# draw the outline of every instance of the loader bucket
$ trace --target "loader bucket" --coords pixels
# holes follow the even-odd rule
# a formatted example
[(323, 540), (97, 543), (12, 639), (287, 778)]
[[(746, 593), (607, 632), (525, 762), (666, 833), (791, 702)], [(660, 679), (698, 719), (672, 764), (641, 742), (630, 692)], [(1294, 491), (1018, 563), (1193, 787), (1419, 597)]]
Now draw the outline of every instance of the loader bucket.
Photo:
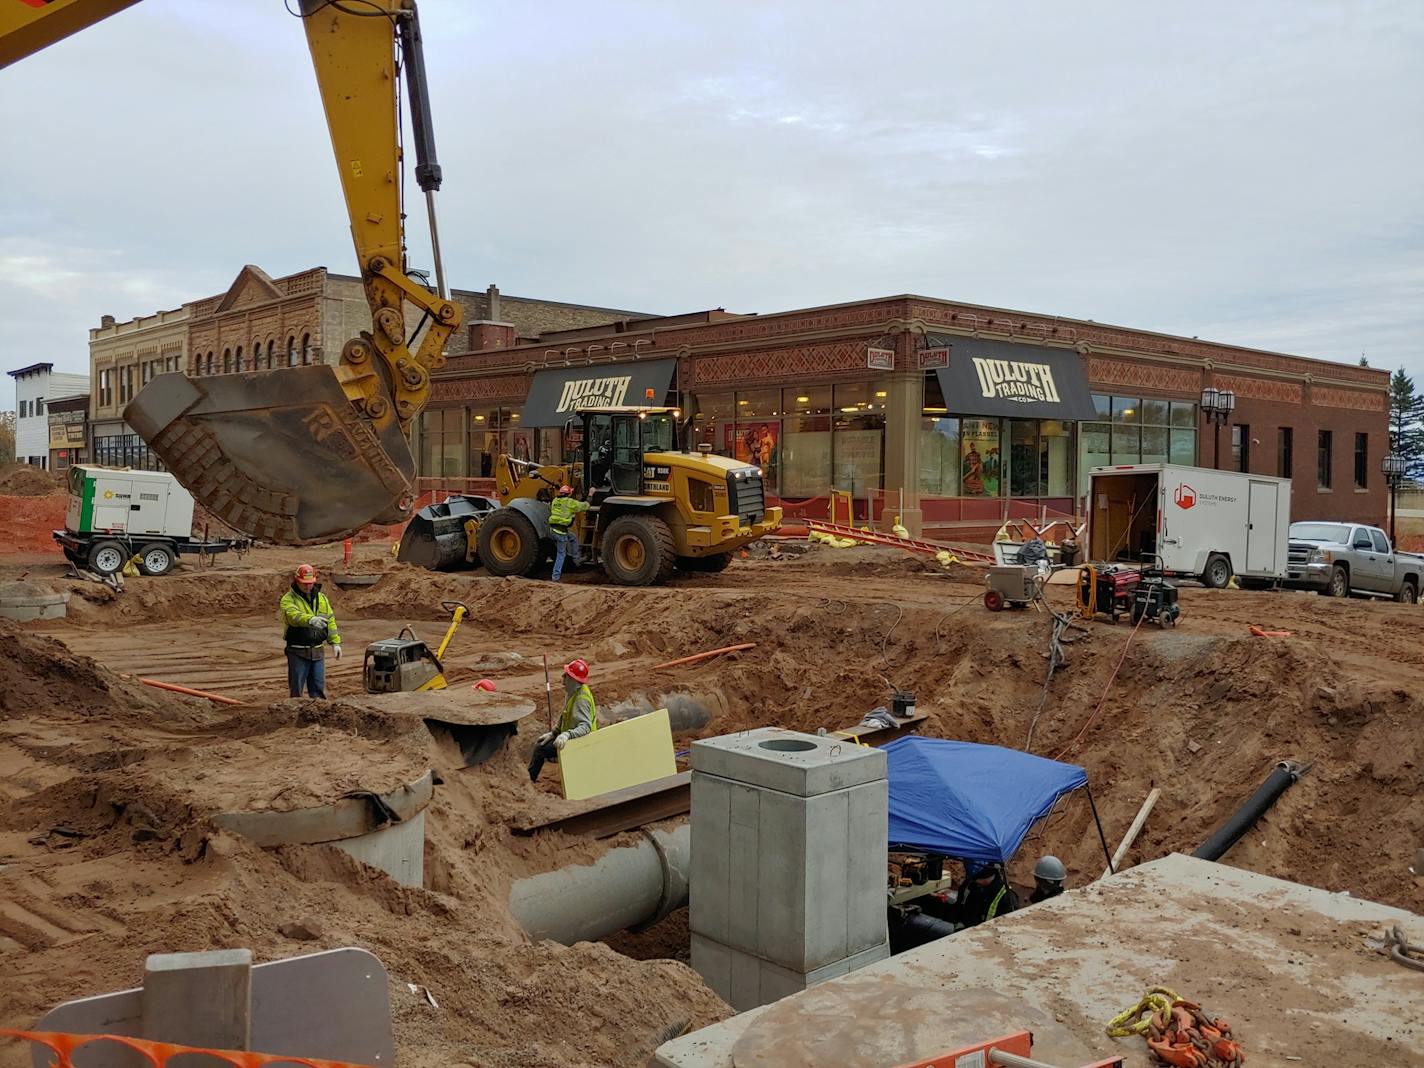
[(402, 535), (397, 556), (397, 560), (432, 570), (452, 570), (475, 565), (470, 561), (472, 545), (468, 534), (467, 521), (480, 519), (498, 508), (498, 502), (490, 498), (466, 495), (451, 495), (441, 502), (431, 504), (415, 513)]
[(292, 545), (328, 541), (351, 535), (369, 523), (399, 523), (408, 517), (413, 500), (414, 460), (395, 419), (382, 426), (357, 414), (332, 367), (321, 365), (191, 379), (180, 373), (161, 374), (144, 387), (125, 410), (124, 417), (200, 504), (234, 528), (265, 540)]

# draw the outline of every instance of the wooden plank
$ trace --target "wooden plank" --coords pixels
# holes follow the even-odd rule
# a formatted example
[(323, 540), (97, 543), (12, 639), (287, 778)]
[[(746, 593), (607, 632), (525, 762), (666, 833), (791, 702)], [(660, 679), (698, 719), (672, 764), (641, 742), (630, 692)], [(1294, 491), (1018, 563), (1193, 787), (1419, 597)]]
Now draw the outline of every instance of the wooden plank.
[(669, 715), (665, 708), (615, 723), (568, 742), (559, 755), (558, 763), (564, 797), (571, 800), (580, 800), (674, 775), (677, 771)]
[(675, 775), (601, 795), (566, 815), (551, 819), (512, 825), (511, 829), (516, 835), (528, 836), (547, 830), (557, 830), (568, 834), (602, 838), (637, 828), (656, 821), (684, 814), (690, 810), (691, 771), (682, 771)]

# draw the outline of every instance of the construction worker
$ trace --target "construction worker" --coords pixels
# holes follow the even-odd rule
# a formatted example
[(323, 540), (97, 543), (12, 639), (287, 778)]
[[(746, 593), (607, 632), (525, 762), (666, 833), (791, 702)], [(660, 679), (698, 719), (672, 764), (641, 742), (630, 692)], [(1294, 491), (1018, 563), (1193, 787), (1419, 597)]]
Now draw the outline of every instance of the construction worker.
[(575, 499), (572, 487), (565, 485), (559, 488), (557, 495), (550, 505), (549, 527), (556, 545), (556, 554), (551, 578), (558, 583), (561, 579), (566, 553), (570, 555), (575, 566), (581, 564), (578, 537), (571, 529), (577, 515), (589, 509), (589, 503)]
[(563, 682), (566, 701), (556, 729), (541, 735), (537, 742), (529, 768), (531, 782), (537, 779), (545, 761), (556, 758), (570, 740), (584, 736), (598, 729), (596, 701), (588, 684), (590, 666), (582, 659), (575, 659), (564, 667)]
[(341, 641), (331, 603), (321, 589), (314, 566), (302, 563), (297, 569), (291, 586), (282, 596), (279, 607), (284, 633), (290, 696), (301, 697), (304, 689), (311, 697), (325, 699), (324, 647), (331, 645), (336, 659), (341, 658)]
[(1018, 908), (1018, 895), (1008, 886), (1001, 864), (991, 863), (982, 866), (969, 875), (952, 903), (941, 895), (932, 895), (925, 901), (927, 914), (953, 922), (957, 929), (972, 927)]
[(1032, 905), (1064, 893), (1067, 874), (1065, 865), (1056, 856), (1046, 855), (1037, 860), (1033, 871), (1036, 886), (1029, 899)]

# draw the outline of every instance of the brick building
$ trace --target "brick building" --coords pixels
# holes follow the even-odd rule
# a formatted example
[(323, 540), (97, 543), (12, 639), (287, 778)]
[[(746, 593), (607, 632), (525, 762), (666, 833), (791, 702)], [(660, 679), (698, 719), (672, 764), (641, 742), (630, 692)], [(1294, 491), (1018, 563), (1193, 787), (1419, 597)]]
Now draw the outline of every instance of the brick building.
[[(1293, 517), (1382, 520), (1388, 496), (1378, 466), (1387, 448), (1387, 372), (1098, 323), (906, 295), (767, 315), (736, 315), (720, 310), (661, 318), (626, 316), (604, 325), (544, 331), (533, 337), (495, 315), (470, 329), (469, 352), (452, 348), (414, 442), (422, 475), (483, 477), (499, 447), (536, 460), (560, 456), (565, 412), (523, 408), (535, 377), (639, 386), (625, 401), (678, 403), (691, 417), (696, 441), (761, 464), (790, 516), (824, 515), (830, 489), (850, 491), (859, 517), (903, 510), (907, 526), (980, 533), (1011, 517), (1082, 514), (1088, 470), (1108, 463), (1173, 462), (1293, 477)], [(1234, 419), (1216, 435), (1200, 414), (1200, 395), (1207, 385), (1236, 392)]]
[(153, 470), (161, 466), (147, 445), (123, 419), (123, 409), (149, 380), (158, 374), (182, 370), (186, 366), (188, 310), (186, 306), (120, 322), (110, 315), (103, 316), (99, 327), (89, 329), (90, 371), (89, 455), (96, 464)]
[(86, 392), (66, 397), (54, 398), (48, 402), (49, 444), (49, 466), (52, 471), (64, 470), (73, 464), (88, 462), (89, 425), (88, 421), (90, 395)]

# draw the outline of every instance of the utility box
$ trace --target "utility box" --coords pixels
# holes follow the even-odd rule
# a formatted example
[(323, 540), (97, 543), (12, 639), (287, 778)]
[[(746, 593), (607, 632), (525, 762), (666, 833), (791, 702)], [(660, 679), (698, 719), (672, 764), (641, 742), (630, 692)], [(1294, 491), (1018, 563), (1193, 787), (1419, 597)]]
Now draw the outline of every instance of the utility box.
[(885, 881), (888, 828), (887, 760), (883, 751), (836, 739), (771, 727), (692, 743), (690, 921), (692, 966), (715, 992), (739, 1012), (769, 1003), (888, 956)]

